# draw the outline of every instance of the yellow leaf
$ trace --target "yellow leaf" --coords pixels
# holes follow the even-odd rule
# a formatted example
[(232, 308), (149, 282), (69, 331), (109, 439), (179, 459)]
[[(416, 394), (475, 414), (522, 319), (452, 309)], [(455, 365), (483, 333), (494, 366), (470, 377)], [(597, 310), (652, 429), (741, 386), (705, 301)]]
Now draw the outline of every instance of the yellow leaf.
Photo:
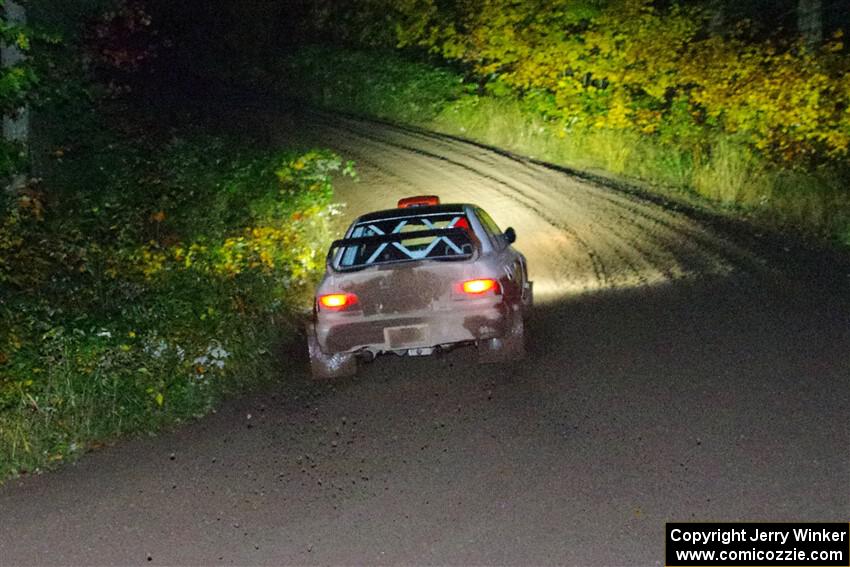
[(157, 393), (155, 398), (157, 405), (161, 407), (163, 405), (164, 401), (164, 395), (160, 392), (161, 393)]

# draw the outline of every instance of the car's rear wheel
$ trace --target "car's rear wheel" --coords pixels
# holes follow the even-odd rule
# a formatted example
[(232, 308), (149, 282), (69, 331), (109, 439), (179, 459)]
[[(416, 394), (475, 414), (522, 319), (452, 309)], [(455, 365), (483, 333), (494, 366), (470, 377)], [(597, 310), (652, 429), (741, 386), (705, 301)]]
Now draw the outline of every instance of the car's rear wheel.
[(505, 363), (523, 360), (526, 356), (525, 339), (525, 326), (522, 314), (519, 310), (515, 310), (512, 315), (512, 321), (510, 331), (506, 336), (479, 341), (478, 346), (478, 357), (479, 363)]
[(311, 375), (314, 380), (325, 380), (349, 377), (356, 375), (357, 369), (357, 359), (355, 355), (351, 353), (344, 353), (326, 354), (321, 349), (315, 331), (314, 325), (312, 323), (307, 326), (307, 341), (310, 363)]

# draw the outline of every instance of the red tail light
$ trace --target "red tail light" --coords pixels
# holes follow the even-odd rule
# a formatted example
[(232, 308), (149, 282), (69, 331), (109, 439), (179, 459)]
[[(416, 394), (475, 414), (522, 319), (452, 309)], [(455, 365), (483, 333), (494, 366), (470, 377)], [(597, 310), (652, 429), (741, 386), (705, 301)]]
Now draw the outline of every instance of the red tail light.
[(463, 292), (472, 295), (482, 295), (491, 292), (498, 294), (502, 291), (499, 284), (495, 279), (486, 278), (488, 279), (481, 279), (469, 280), (462, 283), (462, 288)]
[(341, 311), (349, 308), (358, 303), (358, 299), (355, 294), (347, 293), (335, 293), (333, 294), (327, 294), (318, 297), (318, 302), (321, 307), (328, 310), (337, 311)]

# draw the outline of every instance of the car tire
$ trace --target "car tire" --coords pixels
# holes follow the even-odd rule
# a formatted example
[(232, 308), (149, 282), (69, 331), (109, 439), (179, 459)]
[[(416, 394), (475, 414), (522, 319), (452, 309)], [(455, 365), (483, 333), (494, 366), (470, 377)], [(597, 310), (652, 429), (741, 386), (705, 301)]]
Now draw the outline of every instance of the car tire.
[(312, 323), (307, 326), (307, 342), (310, 365), (311, 375), (314, 380), (325, 380), (336, 379), (355, 376), (357, 371), (357, 359), (355, 355), (351, 353), (344, 353), (326, 354), (321, 349), (315, 331), (314, 325)]
[(522, 314), (518, 309), (513, 314), (510, 332), (504, 337), (494, 338), (478, 341), (478, 361), (483, 364), (496, 363), (505, 363), (523, 360), (526, 356), (525, 339), (525, 326)]

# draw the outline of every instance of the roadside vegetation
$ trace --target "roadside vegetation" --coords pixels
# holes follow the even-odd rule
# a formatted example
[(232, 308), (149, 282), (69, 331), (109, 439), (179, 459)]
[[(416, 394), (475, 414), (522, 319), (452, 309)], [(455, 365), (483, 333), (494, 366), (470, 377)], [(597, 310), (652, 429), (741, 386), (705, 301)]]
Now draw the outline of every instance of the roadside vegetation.
[(429, 0), (402, 3), (371, 0), (352, 12), (346, 2), (325, 3), (315, 16), (320, 33), (347, 40), (349, 48), (312, 47), (268, 68), (268, 80), (285, 75), (280, 83), (289, 94), (332, 109), (433, 128), (559, 164), (639, 181), (645, 187), (703, 197), (743, 217), (850, 244), (850, 205), (848, 151), (850, 140), (850, 62), (840, 29), (816, 45), (789, 33), (772, 33), (745, 21), (716, 30), (708, 12), (692, 5), (661, 7), (647, 0), (625, 0), (618, 2), (550, 2), (541, 10), (539, 2), (498, 0), (445, 4)]
[[(133, 74), (153, 50), (126, 31), (147, 27), (148, 15), (137, 7), (119, 3), (93, 20), (94, 34), (78, 42), (53, 36), (39, 44), (36, 31), (21, 28), (13, 31), (31, 55), (20, 71), (5, 71), (6, 111), (27, 101), (44, 120), (28, 160), (21, 147), (4, 147), (4, 176), (26, 171), (27, 183), (15, 190), (0, 191), (0, 478), (61, 463), (120, 435), (148, 432), (207, 413), (225, 397), (280, 378), (278, 362), (281, 341), (294, 332), (293, 313), (304, 307), (329, 239), (333, 174), (352, 171), (338, 156), (324, 150), (294, 151), (261, 145), (249, 137), (223, 134), (189, 114), (181, 120), (133, 104)], [(79, 64), (94, 41), (94, 65), (86, 70)], [(120, 47), (130, 36), (139, 50)], [(33, 78), (14, 82), (15, 76)]]

